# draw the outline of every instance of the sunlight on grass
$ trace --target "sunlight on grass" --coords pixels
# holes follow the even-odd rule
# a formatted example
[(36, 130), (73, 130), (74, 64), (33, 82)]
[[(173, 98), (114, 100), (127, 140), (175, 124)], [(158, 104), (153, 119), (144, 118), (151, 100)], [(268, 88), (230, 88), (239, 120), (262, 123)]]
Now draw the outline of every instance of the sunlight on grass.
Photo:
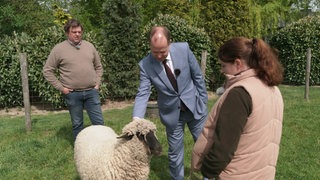
[[(79, 179), (75, 167), (73, 157), (73, 142), (70, 119), (68, 113), (60, 113), (56, 114), (50, 113), (46, 115), (32, 115), (32, 132), (26, 133), (25, 128), (24, 117), (20, 116), (1, 116), (0, 119), (0, 179)], [(320, 105), (320, 87), (311, 87), (310, 90), (309, 102), (304, 97), (304, 86), (297, 87), (281, 86), (280, 88), (283, 95), (285, 104), (283, 128), (283, 134), (281, 142), (280, 153), (278, 161), (276, 179), (286, 180), (289, 179), (319, 179), (320, 175), (320, 115), (319, 111)], [(152, 158), (151, 165), (150, 180), (161, 180), (170, 179), (168, 165), (167, 151), (168, 147), (165, 132), (165, 128), (161, 123), (159, 119), (151, 119), (157, 126), (157, 135), (161, 144), (163, 145), (163, 152), (161, 156)], [(111, 127), (119, 134), (123, 126), (131, 121), (132, 106), (122, 109), (115, 109), (104, 111), (105, 124)], [(187, 127), (185, 129), (185, 171), (186, 179), (190, 179), (189, 177), (191, 152), (193, 144), (192, 138)], [(91, 125), (87, 116), (85, 115), (85, 126)], [(214, 99), (209, 102), (209, 111), (214, 103)]]

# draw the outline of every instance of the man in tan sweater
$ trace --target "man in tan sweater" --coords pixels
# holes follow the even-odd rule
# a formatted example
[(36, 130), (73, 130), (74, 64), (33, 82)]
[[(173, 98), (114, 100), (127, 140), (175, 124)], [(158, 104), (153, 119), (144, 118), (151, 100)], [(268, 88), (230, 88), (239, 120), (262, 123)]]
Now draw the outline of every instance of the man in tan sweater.
[[(79, 21), (72, 19), (66, 23), (64, 29), (68, 39), (56, 45), (52, 50), (43, 68), (43, 74), (46, 80), (55, 87), (55, 88), (63, 93), (71, 117), (74, 139), (83, 128), (83, 111), (85, 108), (93, 125), (103, 125), (104, 123), (102, 113), (99, 93), (99, 89), (101, 78), (103, 71), (99, 55), (93, 44), (82, 39), (83, 28)], [(59, 79), (56, 75), (57, 68), (59, 71)]]

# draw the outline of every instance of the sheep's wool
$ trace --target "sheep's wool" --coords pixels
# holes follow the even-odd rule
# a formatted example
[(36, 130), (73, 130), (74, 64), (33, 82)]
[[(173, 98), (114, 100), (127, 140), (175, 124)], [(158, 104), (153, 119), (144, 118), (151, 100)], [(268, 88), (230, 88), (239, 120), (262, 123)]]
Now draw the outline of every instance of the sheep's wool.
[[(117, 139), (118, 135), (109, 127), (98, 125), (93, 125), (86, 128), (79, 133), (75, 142), (74, 152), (74, 156), (77, 170), (82, 180), (91, 179), (106, 179), (111, 180), (115, 179), (130, 180), (147, 180), (150, 171), (149, 166), (151, 156), (148, 153), (148, 151), (144, 144), (135, 136), (130, 140)], [(134, 135), (138, 132), (145, 134), (150, 131), (155, 131), (156, 127), (153, 123), (147, 120), (142, 119), (140, 120), (135, 120), (126, 125), (122, 130), (122, 134)]]
[(122, 134), (134, 135), (135, 134), (138, 132), (139, 132), (144, 135), (145, 135), (150, 131), (156, 131), (156, 127), (155, 124), (148, 120), (142, 119), (138, 119), (140, 120), (135, 120), (125, 126), (122, 130)]

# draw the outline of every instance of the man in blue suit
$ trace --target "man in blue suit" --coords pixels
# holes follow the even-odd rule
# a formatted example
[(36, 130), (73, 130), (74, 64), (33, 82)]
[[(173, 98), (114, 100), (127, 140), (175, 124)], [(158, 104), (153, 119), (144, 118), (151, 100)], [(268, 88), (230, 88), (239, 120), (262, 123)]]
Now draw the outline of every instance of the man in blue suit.
[[(207, 103), (208, 99), (205, 82), (199, 65), (194, 55), (190, 49), (188, 43), (170, 43), (170, 32), (166, 27), (160, 26), (154, 26), (150, 32), (150, 47), (151, 53), (144, 58), (139, 62), (140, 74), (140, 83), (133, 110), (133, 118), (144, 118), (151, 91), (151, 85), (154, 86), (157, 92), (157, 100), (161, 122), (165, 125), (167, 138), (169, 147), (168, 154), (170, 173), (173, 180), (180, 180), (184, 179), (184, 127), (187, 123), (187, 125), (195, 142), (203, 127), (207, 114)], [(175, 82), (171, 83), (168, 77), (166, 77), (171, 73)], [(167, 64), (172, 72), (164, 70)]]

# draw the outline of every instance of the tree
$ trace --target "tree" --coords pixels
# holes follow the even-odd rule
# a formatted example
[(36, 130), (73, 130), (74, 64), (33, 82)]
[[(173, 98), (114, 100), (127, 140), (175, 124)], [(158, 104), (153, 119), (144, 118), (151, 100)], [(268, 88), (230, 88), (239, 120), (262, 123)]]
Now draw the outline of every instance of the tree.
[(315, 14), (319, 11), (320, 0), (251, 0), (250, 16), (251, 18), (252, 34), (257, 37), (262, 37), (266, 40), (269, 40), (274, 34), (278, 30), (291, 23), (295, 22), (300, 19), (312, 13)]
[(214, 88), (221, 85), (223, 82), (224, 76), (220, 72), (220, 67), (216, 58), (217, 57), (216, 52), (221, 45), (227, 40), (233, 37), (242, 36), (251, 37), (250, 16), (250, 5), (248, 0), (229, 1), (221, 0), (211, 0), (209, 1), (201, 2), (203, 7), (201, 17), (203, 20), (201, 26), (205, 29), (209, 36), (212, 43), (211, 45), (212, 49), (211, 52), (212, 52), (211, 56), (215, 58), (210, 63), (211, 68), (214, 74), (211, 81), (213, 85), (210, 87)]
[(281, 23), (285, 23), (287, 21), (288, 17), (286, 17), (290, 10), (289, 2), (287, 0), (277, 1), (256, 1), (252, 0), (250, 6), (252, 7), (250, 10), (251, 24), (252, 34), (256, 37), (262, 37), (266, 40), (267, 40), (274, 34), (276, 30), (278, 30), (281, 25)]
[(306, 78), (305, 80), (306, 58), (307, 60), (306, 53), (308, 48), (312, 48), (312, 57), (310, 75), (310, 85), (320, 85), (320, 73), (319, 69), (320, 65), (320, 52), (318, 51), (320, 44), (320, 16), (307, 16), (295, 22), (290, 24), (278, 31), (272, 38), (271, 45), (279, 50), (279, 58), (285, 69), (284, 74), (284, 83), (292, 85), (301, 85), (305, 84)]
[(142, 25), (144, 25), (151, 21), (153, 18), (157, 16), (157, 15), (160, 11), (159, 7), (161, 7), (161, 1), (157, 0), (133, 0), (140, 5), (140, 6), (144, 8), (141, 8), (141, 17), (142, 21)]
[(166, 14), (180, 17), (188, 21), (189, 24), (197, 26), (200, 20), (201, 6), (200, 0), (134, 0), (138, 3), (143, 7), (141, 11), (142, 11), (142, 21), (143, 25), (145, 25), (160, 14), (166, 15), (164, 14)]
[(292, 9), (296, 10), (299, 19), (309, 15), (311, 14), (309, 13), (313, 13), (319, 11), (320, 5), (320, 0), (292, 0)]
[(103, 21), (104, 23), (103, 16), (104, 18), (103, 11), (103, 4), (106, 0), (72, 0), (69, 4), (70, 6), (69, 13), (75, 18), (82, 22), (87, 31), (94, 31), (98, 33), (100, 33), (101, 28)]
[(55, 20), (54, 19), (55, 24), (59, 25), (60, 26), (64, 26), (67, 22), (68, 20), (72, 18), (70, 14), (66, 13), (62, 8), (55, 4), (51, 7), (53, 7)]
[(37, 31), (41, 30), (45, 27), (52, 26), (54, 24), (53, 20), (54, 18), (52, 12), (48, 7), (41, 4), (37, 1), (31, 0), (0, 0), (0, 36), (7, 35), (12, 35), (13, 32), (25, 32), (31, 35), (36, 35)]
[(132, 98), (135, 96), (138, 85), (139, 71), (137, 63), (143, 56), (140, 51), (141, 43), (142, 43), (140, 39), (141, 23), (140, 6), (131, 0), (107, 0), (104, 5), (103, 37), (105, 40), (105, 55), (107, 63), (104, 68), (105, 70), (104, 77), (107, 84), (107, 89), (108, 89), (110, 98), (115, 99)]

